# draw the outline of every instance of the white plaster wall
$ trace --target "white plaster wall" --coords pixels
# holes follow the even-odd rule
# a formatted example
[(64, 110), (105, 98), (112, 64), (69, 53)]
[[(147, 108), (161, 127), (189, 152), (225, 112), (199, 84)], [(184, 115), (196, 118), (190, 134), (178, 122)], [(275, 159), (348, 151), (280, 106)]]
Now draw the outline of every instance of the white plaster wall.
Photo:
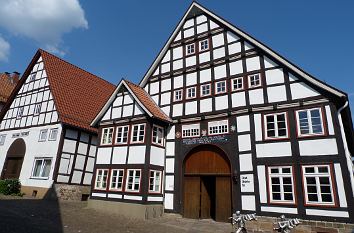
[(297, 208), (280, 207), (274, 207), (266, 206), (262, 206), (261, 209), (262, 212), (266, 212), (279, 213), (298, 214)]
[(165, 180), (165, 190), (172, 191), (174, 190), (174, 176), (172, 175), (166, 175)]
[(210, 61), (210, 52), (208, 51), (209, 52), (204, 52), (199, 54), (199, 63), (202, 63)]
[(127, 146), (120, 146), (118, 147), (114, 147), (113, 151), (112, 160), (112, 164), (125, 164), (126, 162), (126, 160), (128, 148)]
[(276, 63), (269, 58), (265, 56), (264, 57), (264, 62), (265, 68), (272, 68), (278, 66)]
[(175, 155), (175, 143), (173, 142), (166, 142), (166, 155), (173, 156)]
[(225, 57), (225, 49), (224, 47), (220, 47), (222, 48), (214, 49), (213, 54), (213, 59), (218, 59), (224, 57)]
[(175, 126), (171, 126), (168, 128), (167, 135), (167, 139), (174, 139), (175, 137)]
[(173, 198), (174, 200), (174, 195), (171, 193), (165, 193), (164, 196), (164, 205), (165, 209), (173, 210), (174, 205)]
[(226, 65), (219, 65), (221, 66), (216, 66), (214, 69), (214, 78), (215, 80), (223, 78), (227, 77), (226, 76)]
[(339, 202), (340, 207), (346, 208), (347, 206), (346, 194), (345, 194), (343, 178), (342, 174), (342, 170), (340, 164), (338, 163), (336, 163), (334, 164), (335, 176), (337, 186), (336, 189), (338, 194)]
[(257, 166), (258, 179), (259, 191), (260, 203), (267, 203), (267, 196), (266, 179), (266, 175), (265, 166), (263, 165), (259, 165), (261, 166)]
[(177, 88), (179, 88), (183, 87), (183, 76), (181, 75), (182, 76), (177, 76), (173, 78), (174, 86), (175, 90)]
[(163, 166), (164, 166), (165, 156), (165, 149), (160, 147), (157, 147), (152, 145), (151, 147), (150, 156), (150, 164), (154, 165)]
[(101, 147), (103, 148), (98, 148), (97, 153), (96, 160), (96, 164), (110, 164), (111, 157), (112, 147)]
[(212, 98), (206, 98), (208, 99), (204, 99), (200, 100), (200, 113), (208, 112), (212, 111)]
[(256, 146), (256, 150), (257, 156), (258, 158), (267, 157), (278, 157), (291, 156), (291, 146), (290, 142), (272, 142), (274, 143), (258, 144)]
[(253, 165), (252, 158), (252, 154), (239, 154), (240, 171), (253, 171)]
[(338, 154), (338, 150), (336, 140), (334, 139), (316, 139), (314, 140), (307, 140), (299, 141), (299, 145), (300, 153), (301, 156), (306, 156), (325, 155), (334, 155)]
[(196, 65), (196, 56), (190, 56), (192, 57), (188, 57), (184, 60), (186, 61), (186, 66), (189, 67), (187, 66), (192, 66)]
[(230, 69), (230, 75), (233, 75), (243, 73), (243, 71), (242, 60), (240, 60), (233, 62), (229, 63)]
[(238, 137), (239, 151), (246, 151), (251, 150), (251, 141), (250, 134), (245, 134), (247, 135), (239, 135)]
[(311, 88), (307, 85), (303, 83), (293, 83), (289, 85), (291, 90), (292, 99), (298, 99), (310, 97), (321, 95), (318, 92)]
[(225, 96), (219, 96), (215, 97), (215, 110), (219, 110), (228, 109), (228, 95), (223, 95)]
[(240, 116), (236, 117), (237, 123), (237, 132), (243, 132), (250, 131), (250, 124), (249, 115), (243, 115), (245, 116)]
[(330, 106), (326, 105), (328, 106), (325, 106), (326, 115), (327, 119), (328, 133), (330, 135), (334, 135), (334, 129), (332, 115), (330, 108)]
[(283, 69), (271, 69), (273, 70), (268, 70), (265, 72), (266, 76), (266, 81), (267, 85), (276, 84), (284, 83), (284, 76)]
[(199, 34), (207, 31), (208, 30), (208, 26), (207, 23), (203, 23), (203, 24), (197, 26), (197, 34)]
[[(13, 134), (24, 132), (29, 132), (28, 136), (20, 137), (25, 141), (26, 147), (26, 153), (24, 158), (20, 175), (20, 181), (23, 186), (30, 186), (48, 188), (52, 185), (53, 181), (53, 173), (56, 161), (56, 160), (62, 128), (61, 124), (56, 124), (52, 125), (48, 125), (43, 127), (34, 127), (20, 130), (16, 130), (2, 131), (1, 134), (7, 134), (4, 145), (0, 146), (0, 171), (2, 171), (3, 167), (6, 157), (7, 152), (11, 145), (17, 138), (12, 138)], [(50, 174), (48, 179), (44, 180), (35, 179), (31, 179), (32, 172), (35, 158), (40, 158), (42, 157), (51, 158), (52, 160), (51, 169)], [(48, 133), (50, 128), (58, 128), (58, 135), (55, 141), (38, 142), (39, 136), (40, 130), (44, 129), (48, 129)]]
[(235, 44), (228, 45), (229, 54), (232, 55), (230, 54), (240, 53), (241, 51), (241, 43), (239, 42), (237, 43), (233, 43)]
[(166, 173), (174, 173), (174, 165), (175, 163), (174, 158), (166, 158), (166, 167), (165, 169)]
[(174, 104), (173, 107), (173, 111), (172, 115), (175, 117), (176, 116), (181, 116), (182, 114), (183, 108), (183, 104)]
[(217, 47), (222, 46), (220, 45), (224, 45), (224, 37), (223, 33), (219, 33), (221, 34), (218, 34), (212, 37), (212, 43), (214, 48)]
[(230, 43), (236, 41), (240, 39), (238, 36), (233, 33), (229, 31), (227, 31), (227, 42)]
[(129, 164), (144, 164), (145, 162), (145, 156), (146, 146), (132, 146), (132, 144), (129, 148), (128, 163)]
[(190, 73), (186, 75), (186, 86), (196, 85), (197, 83), (197, 73), (195, 72), (191, 73)]
[(249, 93), (249, 98), (250, 104), (263, 104), (264, 102), (263, 93), (263, 89), (256, 89), (254, 90), (250, 90)]
[(246, 210), (255, 211), (256, 207), (255, 200), (255, 196), (253, 195), (243, 195), (241, 196), (242, 210)]
[(268, 98), (268, 102), (272, 103), (275, 102), (279, 102), (286, 101), (287, 99), (286, 94), (286, 90), (285, 85), (280, 85), (282, 86), (268, 87), (267, 90)]
[(245, 92), (239, 92), (231, 94), (232, 106), (233, 107), (238, 107), (245, 106), (246, 104), (245, 96)]
[(247, 71), (252, 71), (261, 69), (260, 68), (260, 58), (257, 56), (258, 57), (254, 57), (246, 59), (246, 63)]
[(197, 112), (197, 101), (192, 101), (190, 102), (186, 102), (185, 105), (185, 114), (187, 115), (192, 114), (196, 114)]
[(254, 116), (255, 132), (255, 137), (256, 141), (261, 141), (262, 139), (262, 123), (261, 114), (255, 114)]

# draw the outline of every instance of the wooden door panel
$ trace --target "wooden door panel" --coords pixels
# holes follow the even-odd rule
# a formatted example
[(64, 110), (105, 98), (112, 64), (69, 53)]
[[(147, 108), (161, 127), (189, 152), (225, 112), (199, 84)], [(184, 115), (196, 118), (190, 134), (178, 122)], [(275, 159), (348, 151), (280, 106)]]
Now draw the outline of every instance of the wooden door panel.
[(21, 170), (23, 159), (24, 158), (8, 158), (5, 163), (3, 177), (3, 179), (8, 179), (19, 178)]
[(184, 217), (189, 218), (193, 218), (197, 219), (199, 218), (200, 206), (200, 177), (184, 177)]
[(211, 198), (209, 193), (210, 191), (210, 184), (207, 182), (210, 181), (204, 178), (201, 178), (201, 192), (200, 197), (201, 195), (200, 208), (200, 218), (205, 219), (205, 218), (209, 218), (211, 217), (210, 212), (211, 214)]
[(215, 219), (216, 221), (220, 221), (227, 222), (229, 217), (231, 216), (231, 184), (230, 177), (216, 177), (216, 214)]

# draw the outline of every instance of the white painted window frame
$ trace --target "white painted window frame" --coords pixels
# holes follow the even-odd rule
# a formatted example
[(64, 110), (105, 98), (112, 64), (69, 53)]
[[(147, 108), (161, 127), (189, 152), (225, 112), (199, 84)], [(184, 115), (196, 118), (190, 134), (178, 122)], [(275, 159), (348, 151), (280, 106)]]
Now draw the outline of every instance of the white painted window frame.
[(16, 119), (18, 119), (22, 118), (24, 111), (24, 107), (22, 106), (23, 107), (19, 107), (17, 111)]
[[(113, 140), (114, 128), (115, 127), (109, 127), (105, 128), (102, 128), (101, 143), (101, 145), (111, 145)], [(110, 131), (111, 129), (111, 133)], [(110, 143), (109, 141), (110, 139)]]
[[(256, 74), (248, 75), (248, 87), (250, 88), (254, 88), (262, 86), (261, 74), (259, 73)], [(251, 84), (252, 82), (252, 78), (256, 77), (257, 75), (258, 77), (259, 83), (257, 85), (253, 85)]]
[[(123, 190), (124, 180), (124, 169), (113, 169), (111, 170), (110, 179), (110, 186), (109, 184), (110, 190), (117, 191), (121, 191)], [(113, 175), (114, 172), (117, 172), (116, 176)], [(114, 178), (115, 180), (115, 182), (113, 182)], [(121, 182), (118, 181), (121, 179)], [(114, 184), (115, 183), (115, 186)]]
[(199, 137), (200, 135), (200, 124), (188, 124), (186, 125), (182, 125), (182, 138), (186, 138)]
[[(179, 90), (175, 90), (174, 93), (174, 98), (173, 98), (175, 102), (180, 101), (184, 100), (183, 99), (183, 89), (177, 89)], [(176, 98), (177, 94), (178, 92), (178, 96), (181, 98), (178, 99)]]
[[(142, 123), (140, 124), (135, 124), (131, 126), (132, 133), (131, 134), (131, 139), (130, 143), (134, 144), (135, 143), (141, 143), (145, 142), (146, 127), (146, 123)], [(136, 141), (132, 138), (134, 138), (135, 126), (137, 126), (137, 139)], [(144, 126), (144, 130), (142, 135), (141, 133), (141, 127)], [(138, 139), (142, 136), (144, 138), (141, 140)]]
[[(31, 174), (31, 178), (36, 179), (49, 179), (51, 171), (52, 165), (52, 158), (44, 157), (42, 158), (35, 158), (34, 161), (32, 170)], [(34, 173), (36, 169), (37, 160), (38, 161), (42, 161), (39, 174), (40, 174), (39, 176), (35, 176)], [(43, 176), (43, 172), (45, 171), (45, 168), (47, 165), (46, 161), (50, 161), (50, 166), (48, 176)]]
[[(124, 144), (128, 144), (129, 140), (129, 129), (130, 131), (129, 125), (123, 125), (121, 126), (117, 126), (116, 129), (116, 138), (115, 143), (118, 144), (122, 145)], [(126, 132), (126, 140), (124, 143), (123, 139), (125, 138), (124, 135)], [(119, 129), (122, 129), (121, 135), (119, 135)]]
[[(142, 176), (141, 171), (143, 170), (139, 169), (127, 169), (127, 175), (125, 189), (126, 192), (138, 193), (140, 192), (141, 184), (141, 180)], [(132, 183), (131, 181), (132, 187), (132, 189), (129, 189), (129, 178), (132, 177)], [(138, 183), (137, 180), (137, 172), (138, 170), (140, 175), (138, 176), (139, 178)], [(138, 184), (138, 189), (135, 189), (135, 185)], [(133, 172), (131, 176), (130, 171), (132, 171)]]
[[(44, 129), (40, 130), (39, 136), (39, 140), (37, 141), (42, 142), (43, 142), (47, 140), (48, 134), (48, 129)], [(45, 135), (45, 137), (42, 136)]]
[[(201, 97), (210, 96), (211, 94), (211, 83), (206, 83), (208, 84), (202, 84), (200, 87), (200, 95)], [(204, 94), (203, 91), (204, 91), (203, 87), (205, 87), (208, 86), (208, 90), (209, 90), (207, 94)]]
[[(195, 43), (190, 43), (192, 44), (187, 44), (185, 48), (185, 52), (187, 56), (195, 54), (196, 50), (196, 48)], [(191, 52), (188, 51), (190, 50)]]
[[(229, 123), (227, 118), (226, 120), (212, 121), (208, 122), (208, 135), (218, 135), (225, 134), (229, 133)], [(215, 128), (217, 132), (213, 132), (215, 131), (210, 129), (212, 129), (213, 126)], [(223, 130), (223, 129), (226, 125), (226, 131)]]
[[(202, 52), (206, 51), (210, 49), (209, 40), (210, 39), (206, 39), (199, 41), (199, 51)], [(203, 43), (206, 42), (206, 47), (203, 48)]]
[[(192, 99), (196, 98), (197, 94), (197, 90), (196, 86), (192, 86), (194, 87), (190, 87), (186, 88), (186, 99)], [(192, 94), (193, 92), (194, 94), (193, 96), (189, 94)]]
[(35, 103), (34, 112), (34, 116), (39, 115), (41, 112), (41, 108), (42, 104), (41, 103), (37, 103), (36, 105)]
[[(95, 186), (94, 186), (96, 190), (106, 190), (108, 186), (108, 179), (109, 169), (96, 169), (95, 184)], [(103, 187), (103, 184), (105, 184), (105, 187)]]
[[(323, 111), (321, 107), (318, 107), (314, 108), (297, 110), (296, 113), (297, 132), (297, 133), (299, 137), (314, 136), (320, 136), (325, 135), (325, 123), (323, 117)], [(319, 112), (321, 123), (322, 133), (313, 133), (313, 126), (310, 112), (312, 111), (310, 110), (319, 110)], [(306, 111), (307, 115), (307, 121), (309, 129), (309, 133), (307, 134), (303, 134), (301, 133), (300, 122), (299, 112), (304, 112), (302, 111)]]
[[(291, 166), (270, 166), (269, 168), (268, 166), (268, 170), (269, 190), (269, 199), (270, 203), (278, 203), (291, 204), (295, 204), (295, 197), (294, 180), (293, 167)], [(283, 178), (291, 178), (292, 194), (293, 199), (291, 201), (284, 198), (285, 194), (284, 187)], [(280, 188), (280, 192), (281, 200), (275, 200), (273, 199), (272, 178), (279, 178), (280, 184), (279, 183)], [(282, 169), (284, 168), (288, 168), (290, 169), (290, 173), (283, 173)], [(280, 173), (271, 173), (272, 168), (273, 169), (278, 169)]]
[[(48, 140), (49, 141), (56, 141), (57, 139), (58, 134), (59, 130), (58, 128), (53, 128), (51, 129), (50, 130)], [(54, 136), (52, 135), (55, 134)]]
[[(288, 115), (287, 112), (279, 112), (281, 113), (277, 113), (265, 114), (263, 119), (264, 125), (263, 124), (264, 130), (264, 138), (267, 139), (285, 139), (289, 137), (288, 119)], [(285, 123), (286, 135), (284, 136), (279, 136), (278, 117), (280, 115), (284, 115)], [(273, 116), (274, 118), (274, 122), (275, 136), (268, 136), (268, 125), (267, 116)]]
[[(335, 206), (335, 201), (334, 188), (332, 179), (333, 173), (332, 168), (331, 166), (327, 164), (328, 165), (303, 165), (302, 167), (303, 181), (304, 188), (305, 200), (306, 205), (320, 205), (331, 206)], [(324, 202), (323, 203), (321, 193), (322, 195), (320, 181), (320, 177), (327, 177), (329, 180), (332, 202)], [(317, 197), (318, 201), (309, 201), (308, 194), (307, 177), (314, 177), (316, 180)], [(318, 170), (319, 167), (327, 167), (327, 169), (328, 173), (319, 173)], [(307, 167), (312, 167), (315, 169), (315, 173), (306, 173), (306, 168), (309, 168)]]
[[(156, 170), (149, 170), (149, 193), (161, 193), (162, 181), (162, 171)], [(157, 179), (157, 174), (159, 174), (159, 179), (157, 183), (156, 177)], [(151, 188), (151, 183), (153, 188), (152, 190)], [(156, 191), (156, 187), (157, 185), (158, 189)]]
[[(243, 77), (236, 77), (238, 78), (234, 78), (230, 81), (232, 82), (231, 85), (232, 91), (234, 91), (243, 90), (244, 88), (244, 83), (243, 79), (244, 81)], [(241, 81), (241, 86), (243, 87), (239, 88), (235, 88), (234, 86), (236, 81), (237, 83), (240, 79)]]
[[(226, 80), (221, 81), (215, 82), (215, 94), (219, 94), (226, 93), (227, 91), (227, 84)], [(219, 89), (218, 85), (223, 83), (224, 85), (224, 90), (220, 90), (219, 92), (218, 87)]]
[[(157, 125), (153, 125), (152, 132), (152, 143), (157, 145), (164, 146), (165, 141), (164, 132), (164, 128)], [(156, 129), (156, 136), (154, 136), (155, 132)]]

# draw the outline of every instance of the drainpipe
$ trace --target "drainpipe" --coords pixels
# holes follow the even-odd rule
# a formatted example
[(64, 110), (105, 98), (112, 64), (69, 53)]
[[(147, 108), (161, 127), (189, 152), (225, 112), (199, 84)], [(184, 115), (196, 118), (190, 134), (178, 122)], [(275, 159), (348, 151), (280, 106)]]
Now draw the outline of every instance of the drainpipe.
[(341, 133), (342, 138), (344, 146), (345, 156), (346, 154), (347, 166), (350, 174), (350, 178), (353, 196), (354, 198), (354, 170), (353, 163), (351, 157), (351, 155), (349, 151), (347, 142), (344, 129), (341, 113), (348, 105), (348, 99), (343, 106), (338, 110), (337, 115), (339, 122)]

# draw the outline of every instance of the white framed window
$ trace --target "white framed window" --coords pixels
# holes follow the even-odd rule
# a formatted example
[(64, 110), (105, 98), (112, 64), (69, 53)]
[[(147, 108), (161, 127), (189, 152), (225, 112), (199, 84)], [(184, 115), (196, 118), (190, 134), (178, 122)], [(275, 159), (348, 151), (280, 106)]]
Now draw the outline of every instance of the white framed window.
[(34, 165), (32, 173), (32, 178), (35, 178), (48, 179), (50, 174), (52, 159), (50, 158), (35, 158), (34, 163)]
[(164, 144), (164, 128), (154, 125), (153, 127), (152, 134), (152, 141), (155, 145), (156, 144), (163, 146)]
[(58, 128), (53, 128), (51, 129), (50, 130), (49, 136), (48, 140), (53, 141), (55, 141), (57, 138), (58, 132)]
[(132, 192), (139, 192), (140, 190), (140, 183), (141, 173), (141, 169), (128, 169), (127, 172), (126, 186), (125, 191)]
[(144, 142), (145, 130), (145, 124), (135, 124), (137, 125), (133, 125), (132, 128), (133, 132), (131, 138), (131, 142), (133, 143), (137, 143)]
[(149, 185), (149, 192), (152, 193), (160, 193), (161, 191), (162, 173), (162, 171), (152, 170), (150, 170)]
[(261, 79), (260, 74), (252, 74), (254, 75), (249, 75), (248, 78), (248, 82), (249, 88), (257, 87), (261, 86)]
[(6, 134), (1, 134), (0, 137), (0, 146), (4, 145), (6, 137)]
[(112, 143), (113, 132), (114, 128), (112, 127), (108, 128), (103, 128), (102, 131), (101, 141), (101, 145), (108, 145)]
[(208, 50), (209, 48), (209, 41), (210, 40), (206, 39), (199, 42), (199, 47), (201, 52), (204, 51)]
[(295, 202), (294, 179), (293, 178), (293, 170), (292, 166), (282, 166), (278, 167), (268, 167), (269, 183), (269, 199), (271, 203), (289, 203), (294, 204)]
[(18, 109), (16, 118), (19, 119), (23, 116), (24, 108), (25, 107), (19, 107)]
[(201, 85), (200, 90), (200, 94), (202, 97), (211, 95), (211, 84), (209, 83), (210, 84), (205, 84)]
[(187, 125), (182, 125), (182, 138), (197, 137), (201, 136), (200, 135), (200, 124), (189, 124)]
[(240, 90), (244, 89), (243, 84), (243, 77), (240, 77), (232, 79), (232, 89), (233, 91)]
[(40, 129), (39, 140), (41, 142), (46, 141), (48, 134), (48, 129), (42, 129), (41, 131)]
[(219, 120), (221, 121), (216, 121), (208, 122), (208, 134), (211, 135), (224, 134), (228, 133), (228, 120)]
[(107, 184), (108, 174), (109, 170), (107, 169), (97, 169), (96, 171), (95, 188), (96, 189), (101, 190), (105, 190), (107, 188)]
[(187, 93), (186, 99), (189, 99), (196, 98), (196, 87), (190, 87), (186, 89), (186, 95)]
[(320, 108), (312, 108), (314, 109), (310, 109), (300, 110), (296, 111), (297, 119), (297, 131), (299, 136), (307, 136), (320, 135), (324, 135), (324, 126), (322, 115), (322, 109)]
[(283, 112), (284, 113), (277, 113), (264, 115), (264, 123), (265, 139), (273, 139), (284, 138), (288, 138), (288, 134), (287, 113)]
[(36, 105), (35, 103), (34, 111), (34, 115), (39, 115), (41, 111), (41, 103), (37, 103)]
[(110, 188), (112, 190), (118, 191), (122, 191), (123, 185), (124, 173), (124, 169), (112, 169), (111, 171)]
[(116, 129), (116, 135), (117, 133), (116, 139), (116, 143), (119, 144), (126, 144), (128, 141), (129, 126), (118, 126)]
[(179, 89), (181, 90), (175, 90), (174, 93), (174, 101), (182, 101), (183, 95), (183, 89)]
[(302, 167), (304, 184), (305, 198), (306, 204), (329, 205), (335, 205), (333, 187), (331, 173), (332, 173), (330, 165), (306, 165)]
[(34, 81), (36, 77), (36, 73), (32, 74), (30, 76), (30, 81)]
[(218, 81), (220, 82), (216, 82), (215, 87), (215, 94), (225, 93), (226, 91), (226, 81)]
[(191, 55), (195, 53), (195, 44), (194, 43), (192, 44), (186, 45), (186, 55)]

